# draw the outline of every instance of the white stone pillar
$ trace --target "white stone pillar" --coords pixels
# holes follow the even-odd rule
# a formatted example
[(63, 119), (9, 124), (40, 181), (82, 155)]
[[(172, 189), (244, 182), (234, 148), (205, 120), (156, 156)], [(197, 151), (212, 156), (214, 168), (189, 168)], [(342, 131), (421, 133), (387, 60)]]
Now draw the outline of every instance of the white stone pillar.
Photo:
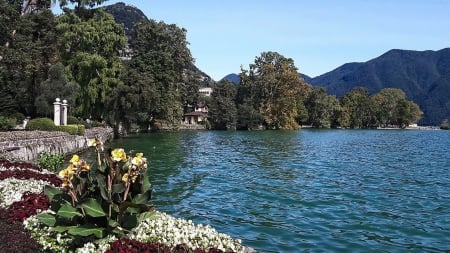
[(67, 125), (67, 111), (68, 107), (67, 100), (64, 99), (62, 102), (62, 109), (61, 107), (62, 112), (61, 117), (62, 115), (61, 123), (62, 121), (62, 125)]
[(61, 105), (60, 98), (56, 98), (54, 103), (54, 123), (57, 127), (58, 126), (61, 124)]

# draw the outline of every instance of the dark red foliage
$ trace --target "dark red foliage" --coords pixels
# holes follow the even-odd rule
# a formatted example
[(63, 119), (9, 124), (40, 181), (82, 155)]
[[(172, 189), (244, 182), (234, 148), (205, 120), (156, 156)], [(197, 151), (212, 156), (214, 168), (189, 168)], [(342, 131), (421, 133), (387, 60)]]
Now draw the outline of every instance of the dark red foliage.
[(157, 243), (143, 243), (135, 240), (127, 239), (119, 239), (112, 243), (110, 247), (105, 253), (168, 253), (172, 252), (170, 248), (167, 246)]
[[(200, 249), (193, 250), (189, 249), (186, 245), (178, 245), (172, 250), (167, 246), (162, 244), (156, 243), (143, 243), (135, 240), (127, 239), (119, 239), (112, 243), (109, 249), (104, 253), (224, 253), (223, 251), (218, 249), (212, 248), (207, 251)], [(231, 251), (227, 253), (232, 253)]]
[(22, 197), (21, 201), (14, 202), (13, 204), (6, 209), (0, 209), (0, 217), (8, 220), (12, 222), (22, 222), (29, 217), (37, 214), (38, 209), (42, 210), (46, 210), (50, 207), (50, 202), (44, 193), (34, 193), (26, 192)]
[(2, 252), (18, 252), (22, 253), (29, 252), (41, 252), (40, 246), (35, 240), (31, 238), (31, 236), (28, 231), (25, 230), (23, 224), (17, 223), (11, 223), (4, 219), (0, 219), (0, 247), (2, 250)]
[(11, 161), (4, 159), (0, 159), (0, 166), (3, 166), (7, 168), (12, 167), (14, 167), (24, 169), (34, 170), (38, 171), (42, 171), (42, 169), (38, 166), (30, 163), (24, 162)]
[(19, 170), (15, 169), (0, 171), (0, 181), (9, 178), (25, 179), (30, 179), (41, 180), (46, 181), (55, 186), (60, 186), (62, 182), (54, 173), (48, 174), (44, 174), (40, 173), (41, 169), (33, 164), (21, 162), (10, 162), (6, 160), (0, 160), (0, 166), (7, 168), (22, 168)]

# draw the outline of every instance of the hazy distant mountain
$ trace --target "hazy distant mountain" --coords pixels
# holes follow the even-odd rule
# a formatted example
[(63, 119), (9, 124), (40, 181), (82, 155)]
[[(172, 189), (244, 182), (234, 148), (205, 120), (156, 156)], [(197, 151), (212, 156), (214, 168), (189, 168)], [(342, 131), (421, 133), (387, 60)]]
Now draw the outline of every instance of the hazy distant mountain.
[(221, 79), (229, 81), (233, 83), (238, 84), (240, 83), (240, 76), (238, 74), (232, 73), (224, 77)]
[(407, 94), (408, 98), (419, 104), (425, 115), (420, 123), (424, 124), (439, 125), (443, 119), (450, 119), (450, 48), (446, 48), (438, 51), (421, 51), (401, 50), (397, 49), (391, 50), (376, 58), (363, 63), (349, 63), (341, 66), (332, 71), (311, 79), (309, 83), (316, 86), (321, 86), (327, 88), (328, 93), (337, 95), (339, 98), (349, 91), (354, 87), (360, 86), (368, 88), (371, 94), (375, 93), (384, 88), (398, 88), (403, 90)]

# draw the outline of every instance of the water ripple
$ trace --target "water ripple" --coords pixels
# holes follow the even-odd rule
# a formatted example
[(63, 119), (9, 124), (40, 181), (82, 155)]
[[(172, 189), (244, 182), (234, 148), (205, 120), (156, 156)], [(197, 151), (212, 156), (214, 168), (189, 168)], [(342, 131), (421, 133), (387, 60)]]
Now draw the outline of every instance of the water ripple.
[(450, 251), (450, 160), (448, 156), (450, 145), (450, 131), (301, 130), (290, 132), (277, 131), (257, 132), (189, 132), (154, 134), (124, 139), (113, 144), (141, 150), (150, 157), (150, 176), (155, 189), (153, 202), (159, 209), (180, 217), (191, 219), (195, 222), (210, 224), (220, 231), (242, 239), (244, 244), (265, 252), (435, 252)]

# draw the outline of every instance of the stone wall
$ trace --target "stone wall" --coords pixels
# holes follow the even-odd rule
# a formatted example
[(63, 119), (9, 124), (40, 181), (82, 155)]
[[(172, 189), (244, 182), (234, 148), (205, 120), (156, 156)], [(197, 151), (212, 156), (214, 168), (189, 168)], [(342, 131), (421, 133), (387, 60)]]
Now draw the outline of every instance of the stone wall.
[(57, 154), (68, 155), (86, 149), (90, 140), (96, 137), (105, 142), (113, 138), (113, 128), (97, 127), (96, 128), (86, 129), (84, 136), (71, 135), (64, 132), (29, 131), (0, 132), (0, 154), (8, 158), (32, 162), (37, 160), (39, 154), (44, 151), (48, 151), (53, 154)]

